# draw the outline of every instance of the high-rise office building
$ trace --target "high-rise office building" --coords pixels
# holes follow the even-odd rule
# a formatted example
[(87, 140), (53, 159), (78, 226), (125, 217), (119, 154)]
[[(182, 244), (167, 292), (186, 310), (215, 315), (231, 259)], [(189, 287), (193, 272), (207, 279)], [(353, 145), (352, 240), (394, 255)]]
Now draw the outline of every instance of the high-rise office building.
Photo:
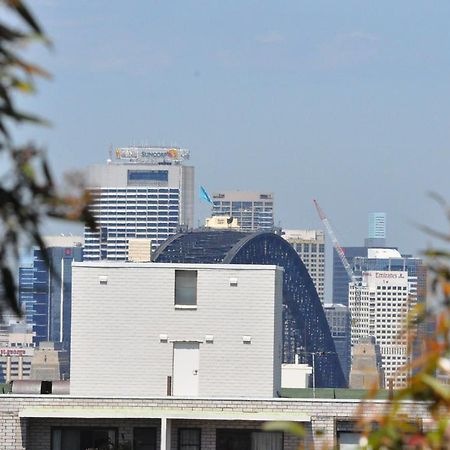
[[(333, 268), (332, 291), (333, 302), (341, 304), (348, 305), (348, 286), (351, 281), (343, 264), (342, 263), (340, 258), (335, 249), (333, 249)], [(367, 247), (343, 247), (342, 248), (349, 263), (352, 267), (354, 258), (367, 256)]]
[(307, 269), (312, 279), (317, 292), (322, 303), (324, 302), (325, 270), (325, 236), (323, 231), (319, 230), (309, 230), (293, 229), (291, 230), (283, 230), (282, 237), (290, 243), (299, 255)]
[(33, 323), (34, 306), (33, 285), (33, 281), (34, 273), (32, 265), (25, 265), (19, 268), (19, 281), (18, 285), (19, 297), (19, 302), (21, 306), (23, 312), (25, 316), (25, 321), (28, 325)]
[(189, 157), (189, 151), (177, 148), (151, 147), (117, 148), (114, 160), (108, 160), (108, 164), (91, 166), (88, 171), (87, 185), (92, 195), (91, 210), (98, 224), (98, 230), (85, 229), (85, 243), (84, 260), (126, 260), (128, 255), (128, 239), (151, 239), (153, 250), (181, 228), (192, 228), (194, 220), (194, 167), (183, 164)]
[(237, 220), (242, 231), (272, 231), (274, 227), (274, 199), (272, 193), (231, 191), (229, 192), (215, 193), (212, 195), (213, 199), (212, 216), (229, 216)]
[(409, 313), (416, 303), (417, 297), (417, 277), (409, 276), (407, 271), (380, 271), (375, 270), (362, 273), (361, 283), (350, 283), (349, 294), (349, 304), (352, 321), (351, 340), (354, 345), (362, 338), (373, 337), (380, 349), (382, 365), (384, 376), (384, 386), (398, 388), (406, 386), (410, 374), (404, 367), (410, 361), (411, 357), (406, 326), (406, 320)]
[(34, 309), (33, 314), (33, 323), (35, 335), (34, 340), (36, 344), (46, 341), (53, 341), (68, 352), (70, 348), (72, 283), (72, 261), (83, 261), (83, 238), (74, 236), (54, 236), (44, 238), (50, 263), (53, 271), (50, 270), (40, 249), (35, 248), (33, 258), (33, 269), (34, 273), (33, 284)]
[[(427, 268), (421, 258), (414, 257), (410, 255), (402, 255), (395, 249), (381, 248), (383, 249), (368, 249), (368, 257), (356, 257), (353, 261), (353, 269), (357, 278), (361, 279), (363, 271), (369, 271), (373, 270), (398, 272), (405, 271), (408, 273), (408, 277), (412, 277), (415, 281), (415, 294), (417, 304), (426, 304), (427, 298)], [(411, 350), (414, 359), (418, 357), (424, 352), (425, 336), (433, 330), (427, 330), (428, 323), (422, 323), (418, 325), (417, 334), (417, 338), (413, 341)]]
[(323, 305), (326, 317), (339, 359), (345, 377), (348, 382), (351, 363), (351, 324), (349, 308), (347, 306), (340, 304), (333, 303)]
[[(377, 212), (373, 213), (369, 213), (368, 220), (368, 238), (366, 238), (363, 246), (341, 247), (349, 263), (352, 267), (354, 258), (361, 257), (368, 257), (368, 248), (386, 248), (386, 213), (382, 212)], [(333, 302), (348, 305), (348, 283), (351, 281), (335, 249), (333, 251)], [(394, 249), (395, 247), (390, 247)]]
[(368, 220), (368, 237), (365, 241), (365, 247), (385, 247), (386, 243), (386, 213), (382, 212), (373, 212), (369, 213)]
[(414, 257), (410, 255), (401, 255), (397, 249), (389, 248), (369, 248), (367, 251), (367, 256), (363, 257), (358, 256), (353, 259), (352, 263), (352, 267), (356, 277), (361, 279), (364, 271), (390, 271), (397, 272), (406, 271), (409, 277), (415, 277), (417, 291), (416, 295), (418, 303), (426, 303), (426, 276), (427, 274), (426, 267), (421, 258)]

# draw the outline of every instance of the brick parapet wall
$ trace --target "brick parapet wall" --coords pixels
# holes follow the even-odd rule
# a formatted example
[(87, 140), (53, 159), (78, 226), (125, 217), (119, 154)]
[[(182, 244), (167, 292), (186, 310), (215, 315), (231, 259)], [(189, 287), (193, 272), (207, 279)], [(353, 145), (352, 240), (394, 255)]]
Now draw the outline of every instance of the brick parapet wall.
[[(199, 399), (167, 398), (98, 398), (76, 397), (2, 395), (0, 403), (0, 447), (9, 450), (42, 450), (50, 448), (50, 438), (51, 426), (73, 426), (92, 425), (118, 427), (121, 440), (131, 440), (133, 426), (159, 426), (159, 419), (116, 419), (83, 419), (41, 418), (19, 419), (20, 412), (29, 409), (51, 408), (54, 412), (60, 409), (66, 411), (96, 409), (104, 410), (125, 408), (129, 411), (136, 409), (184, 411), (190, 414), (200, 413), (242, 413), (238, 420), (215, 420), (197, 419), (175, 420), (176, 427), (172, 429), (172, 449), (176, 448), (176, 428), (182, 423), (192, 425), (196, 423), (202, 428), (202, 441), (205, 445), (201, 450), (215, 450), (215, 428), (220, 427), (258, 428), (262, 422), (246, 420), (246, 414), (259, 413), (275, 414), (282, 419), (284, 413), (291, 418), (298, 412), (300, 421), (304, 415), (311, 417), (311, 422), (305, 424), (310, 431), (310, 439), (317, 448), (335, 443), (337, 422), (353, 422), (359, 418), (381, 413), (387, 405), (387, 401), (377, 400), (364, 403), (363, 409), (361, 401), (356, 400), (282, 399)], [(427, 418), (425, 405), (406, 402), (403, 405), (403, 413), (415, 418)], [(286, 435), (284, 450), (294, 450), (298, 444), (298, 439)]]
[[(270, 412), (297, 412), (313, 416), (326, 413), (335, 417), (364, 416), (382, 412), (387, 405), (388, 401), (378, 400), (365, 401), (363, 409), (361, 400), (322, 399), (324, 400), (302, 399), (212, 399), (175, 398), (171, 397), (163, 398), (129, 398), (125, 397), (107, 398), (96, 397), (50, 396), (2, 395), (0, 403), (0, 414), (17, 412), (26, 408), (45, 407), (105, 408), (112, 407), (131, 408), (178, 409), (182, 410), (187, 409), (193, 411), (211, 410), (245, 412), (265, 411)], [(403, 402), (403, 412), (421, 416), (426, 410), (425, 405), (411, 402)]]

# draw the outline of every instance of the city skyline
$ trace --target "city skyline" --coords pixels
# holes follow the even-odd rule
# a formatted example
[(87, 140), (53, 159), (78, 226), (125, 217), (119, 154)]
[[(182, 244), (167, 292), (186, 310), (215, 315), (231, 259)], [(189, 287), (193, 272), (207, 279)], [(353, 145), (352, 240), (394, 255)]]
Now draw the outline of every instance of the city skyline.
[(75, 2), (50, 0), (0, 2), (4, 15), (0, 20), (0, 146), (4, 159), (1, 186), (0, 376), (2, 448), (69, 450), (111, 449), (156, 450), (296, 450), (300, 448), (441, 448), (448, 441), (450, 376), (450, 255), (445, 250), (450, 219), (447, 178), (450, 164), (450, 82), (450, 43), (448, 28), (450, 2), (393, 2), (306, 0), (194, 1)]
[[(449, 68), (446, 16), (450, 6), (443, 1), (427, 5), (417, 1), (408, 4), (408, 12), (401, 4), (389, 5), (390, 15), (384, 14), (387, 2), (378, 2), (368, 15), (365, 5), (350, 1), (340, 6), (321, 1), (311, 4), (288, 2), (282, 7), (268, 3), (239, 5), (239, 14), (235, 14), (237, 3), (208, 3), (200, 11), (180, 2), (177, 8), (165, 4), (137, 2), (133, 9), (118, 2), (105, 14), (101, 3), (64, 4), (48, 1), (36, 1), (36, 13), (55, 42), (56, 52), (33, 48), (31, 54), (54, 74), (53, 82), (40, 84), (38, 98), (20, 101), (54, 122), (53, 129), (21, 131), (19, 137), (32, 138), (47, 147), (55, 174), (106, 161), (109, 147), (142, 143), (190, 147), (199, 182), (211, 192), (232, 189), (273, 192), (277, 200), (276, 220), (287, 228), (318, 228), (319, 223), (310, 199), (317, 198), (323, 204), (343, 245), (358, 245), (366, 236), (365, 217), (369, 211), (385, 211), (389, 217), (389, 240), (406, 252), (416, 254), (434, 240), (415, 226), (424, 222), (438, 229), (445, 229), (445, 216), (427, 194), (430, 190), (446, 196), (446, 168), (449, 162), (447, 125), (450, 108), (439, 100), (449, 91), (445, 75)], [(197, 202), (197, 221), (204, 218), (206, 210)], [(172, 29), (184, 29), (184, 34), (164, 32), (168, 22)], [(430, 31), (426, 35), (417, 31), (425, 27)], [(59, 231), (52, 227), (45, 233)]]

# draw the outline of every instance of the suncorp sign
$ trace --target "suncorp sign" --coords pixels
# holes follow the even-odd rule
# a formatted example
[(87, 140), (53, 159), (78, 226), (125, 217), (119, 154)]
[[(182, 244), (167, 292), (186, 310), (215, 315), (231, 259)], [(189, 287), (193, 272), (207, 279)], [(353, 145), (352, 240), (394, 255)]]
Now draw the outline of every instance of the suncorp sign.
[(34, 352), (34, 348), (15, 348), (8, 347), (4, 348), (0, 348), (0, 357), (17, 357), (32, 356)]
[(126, 160), (134, 162), (180, 162), (190, 158), (189, 150), (177, 148), (146, 147), (145, 147), (128, 147), (124, 148), (116, 148), (115, 153), (116, 159), (122, 160)]

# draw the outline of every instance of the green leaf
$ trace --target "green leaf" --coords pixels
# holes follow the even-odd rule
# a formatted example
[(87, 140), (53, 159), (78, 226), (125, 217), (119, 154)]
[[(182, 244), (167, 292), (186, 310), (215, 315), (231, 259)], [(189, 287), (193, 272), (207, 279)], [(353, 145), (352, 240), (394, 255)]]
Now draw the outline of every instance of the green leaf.
[(450, 386), (446, 385), (445, 385), (432, 376), (427, 374), (421, 374), (420, 378), (422, 382), (428, 386), (433, 390), (440, 396), (446, 400), (450, 400)]
[(19, 80), (15, 79), (17, 80), (14, 80), (12, 86), (17, 89), (25, 93), (34, 93), (35, 91), (33, 84), (31, 83)]

